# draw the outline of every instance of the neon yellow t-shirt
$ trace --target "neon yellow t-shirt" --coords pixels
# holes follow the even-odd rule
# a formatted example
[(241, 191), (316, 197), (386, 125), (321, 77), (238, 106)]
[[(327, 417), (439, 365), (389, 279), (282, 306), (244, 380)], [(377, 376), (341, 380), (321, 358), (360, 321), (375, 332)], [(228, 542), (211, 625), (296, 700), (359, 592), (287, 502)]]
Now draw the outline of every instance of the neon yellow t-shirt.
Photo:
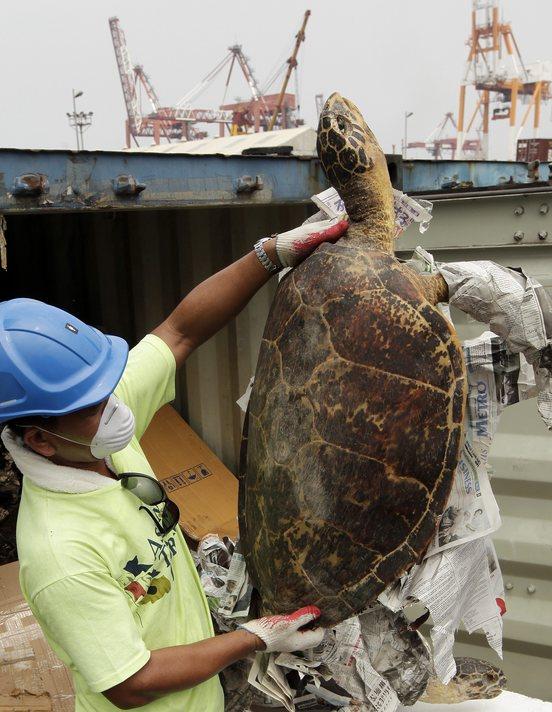
[[(76, 695), (76, 712), (112, 712), (117, 709), (101, 693), (128, 678), (148, 662), (151, 650), (195, 642), (214, 635), (207, 603), (189, 551), (179, 529), (162, 537), (157, 535), (155, 524), (138, 499), (116, 482), (87, 493), (59, 493), (42, 488), (24, 477), (17, 529), (21, 589), (54, 651), (72, 672)], [(153, 475), (152, 470), (138, 442), (156, 411), (174, 398), (175, 362), (169, 347), (159, 338), (150, 334), (131, 350), (127, 366), (115, 392), (133, 411), (136, 421), (136, 434), (129, 446), (111, 458), (117, 474), (130, 471)], [(216, 676), (192, 689), (168, 694), (138, 709), (150, 712), (222, 712), (224, 704), (220, 680)]]

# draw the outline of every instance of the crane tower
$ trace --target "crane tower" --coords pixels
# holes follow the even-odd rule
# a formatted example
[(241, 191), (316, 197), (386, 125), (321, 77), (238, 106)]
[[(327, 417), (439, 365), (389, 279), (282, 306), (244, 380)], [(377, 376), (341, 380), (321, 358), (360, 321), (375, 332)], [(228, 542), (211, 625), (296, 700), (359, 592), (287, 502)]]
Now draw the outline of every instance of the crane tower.
[[(525, 66), (510, 23), (501, 22), (499, 0), (472, 0), (472, 28), (468, 42), (469, 52), (465, 73), (460, 88), (457, 134), (458, 158), (465, 157), (466, 138), (476, 121), (482, 121), (480, 158), (487, 159), (489, 154), (489, 122), (496, 120), (507, 120), (509, 124), (508, 158), (515, 161), (517, 140), (526, 124), (530, 114), (533, 110), (533, 129), (536, 137), (540, 124), (542, 103), (551, 100), (552, 62), (547, 61)], [(469, 121), (465, 121), (469, 86), (475, 89), (475, 106)], [(521, 115), (520, 104), (526, 104), (525, 111)]]

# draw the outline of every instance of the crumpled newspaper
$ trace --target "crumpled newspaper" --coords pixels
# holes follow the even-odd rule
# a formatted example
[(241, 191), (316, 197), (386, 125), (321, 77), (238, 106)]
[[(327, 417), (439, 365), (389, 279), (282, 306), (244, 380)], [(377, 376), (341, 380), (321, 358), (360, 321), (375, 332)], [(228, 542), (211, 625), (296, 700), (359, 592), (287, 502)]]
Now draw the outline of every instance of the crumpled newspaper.
[(196, 551), (192, 553), (211, 612), (220, 632), (226, 632), (236, 629), (240, 623), (248, 620), (253, 587), (246, 569), (244, 557), (239, 550), (239, 542), (235, 542), (227, 537), (221, 538), (214, 534), (209, 534), (201, 540)]
[(549, 429), (552, 429), (552, 298), (538, 281), (528, 276), (519, 268), (507, 268), (490, 261), (474, 261), (439, 263), (423, 247), (417, 246), (407, 264), (421, 274), (441, 273), (449, 288), (449, 303), (468, 314), (478, 321), (489, 324), (492, 332), (503, 338), (508, 350), (513, 354), (521, 353), (533, 369), (537, 388), (537, 409)]
[[(249, 578), (236, 542), (227, 537), (220, 538), (217, 534), (207, 534), (200, 542), (196, 551), (190, 550), (204, 590), (217, 633), (231, 632), (248, 619), (252, 588), (249, 584)], [(221, 675), (225, 696), (225, 712), (247, 712), (253, 700), (253, 689), (247, 681), (253, 659), (250, 659), (240, 660), (225, 669)]]
[[(323, 642), (314, 650), (303, 653), (280, 655), (275, 658), (275, 664), (295, 669), (302, 663), (314, 680), (305, 688), (317, 698), (340, 707), (348, 695), (353, 708), (381, 712), (394, 712), (401, 704), (412, 705), (425, 691), (432, 666), (430, 652), (417, 631), (411, 630), (403, 612), (392, 612), (377, 602), (359, 616), (353, 617), (326, 632)], [(340, 694), (330, 690), (325, 683), (329, 678), (341, 688)]]
[(449, 303), (470, 315), (478, 321), (489, 324), (492, 331), (503, 338), (511, 353), (521, 353), (533, 367), (538, 388), (537, 407), (548, 428), (552, 430), (552, 300), (540, 283), (524, 274), (522, 270), (507, 268), (489, 261), (471, 261), (469, 262), (439, 263), (437, 267), (449, 286)]
[[(418, 224), (420, 233), (425, 233), (433, 216), (432, 211), (433, 204), (429, 201), (419, 198), (415, 199), (396, 189), (393, 189), (395, 216), (395, 237), (397, 237), (414, 222)], [(320, 208), (319, 212), (307, 219), (304, 224), (306, 224), (327, 218), (344, 217), (346, 213), (344, 202), (334, 187), (315, 195), (311, 199)]]
[(431, 557), (413, 569), (398, 582), (383, 593), (379, 600), (397, 612), (413, 600), (422, 602), (431, 613), (433, 624), (430, 633), (433, 644), (433, 662), (435, 673), (444, 684), (448, 683), (456, 673), (453, 651), (456, 630), (462, 621), (470, 634), (482, 628), (491, 647), (502, 657), (502, 615), (505, 611), (503, 581), (495, 550), (489, 537), (470, 541)]
[(542, 288), (540, 284), (528, 277), (520, 270), (514, 270), (490, 261), (467, 261), (465, 262), (438, 263), (438, 268), (449, 288), (449, 303), (483, 323), (489, 324), (491, 330), (505, 340), (509, 349), (512, 353), (522, 352), (531, 363), (531, 356), (545, 348), (549, 343), (542, 309), (536, 291), (537, 286)]
[(457, 466), (451, 491), (439, 525), (426, 554), (426, 558), (439, 552), (491, 534), (501, 527), (500, 512), (490, 484), (489, 471), (489, 453), (504, 409), (524, 400), (537, 397), (538, 389), (533, 370), (522, 353), (511, 353), (503, 339), (489, 330), (475, 338), (464, 341), (462, 345), (468, 384), (468, 397), (465, 424), (465, 438)]
[[(382, 712), (394, 712), (400, 704), (413, 704), (425, 690), (431, 669), (431, 653), (417, 631), (411, 629), (402, 611), (393, 612), (376, 602), (364, 614), (352, 618), (326, 632), (323, 642), (316, 649), (299, 653), (258, 653), (252, 662), (241, 662), (224, 671), (227, 709), (246, 710), (252, 699), (252, 687), (263, 697), (276, 700), (291, 712), (299, 694), (302, 706), (312, 699), (325, 701), (333, 708), (354, 703), (354, 709)], [(218, 631), (225, 632), (235, 629), (248, 618), (251, 593), (248, 575), (237, 542), (211, 534), (203, 538), (193, 556)], [(285, 676), (292, 671), (303, 681), (298, 690), (290, 686)], [(236, 591), (242, 592), (231, 607), (225, 603)], [(328, 681), (334, 681), (341, 688), (340, 693), (328, 688)]]
[(398, 708), (399, 703), (412, 706), (425, 690), (432, 667), (430, 651), (417, 631), (411, 629), (402, 611), (393, 612), (377, 602), (364, 613), (337, 626), (333, 632), (338, 653), (335, 660), (325, 660), (337, 683), (351, 694), (352, 698), (364, 703), (369, 702), (379, 712), (390, 712)]

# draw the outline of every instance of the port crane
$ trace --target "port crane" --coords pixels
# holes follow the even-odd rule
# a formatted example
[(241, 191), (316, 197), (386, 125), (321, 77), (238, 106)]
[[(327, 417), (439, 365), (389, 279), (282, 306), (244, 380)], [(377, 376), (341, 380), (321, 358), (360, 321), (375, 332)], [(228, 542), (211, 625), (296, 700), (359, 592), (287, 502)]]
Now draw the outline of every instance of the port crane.
[[(223, 136), (227, 130), (231, 134), (283, 128), (301, 124), (296, 115), (296, 96), (285, 91), (292, 71), (297, 67), (297, 55), (300, 44), (304, 41), (306, 23), (311, 11), (306, 11), (301, 29), (296, 37), (294, 52), (284, 65), (288, 66), (282, 89), (278, 94), (268, 94), (262, 91), (256, 78), (250, 62), (241, 45), (236, 44), (229, 47), (228, 52), (204, 77), (173, 106), (162, 106), (150, 78), (141, 64), (132, 64), (123, 29), (117, 17), (110, 17), (109, 24), (127, 115), (125, 130), (126, 145), (130, 148), (132, 140), (138, 146), (138, 137), (150, 137), (156, 145), (163, 139), (169, 142), (176, 140), (190, 140), (207, 137), (207, 132), (198, 129), (197, 124), (218, 124), (219, 135)], [(192, 104), (224, 69), (228, 70), (225, 86), (227, 91), (234, 67), (239, 67), (249, 88), (251, 99), (223, 105), (217, 109), (196, 109)], [(144, 111), (142, 107), (143, 98), (149, 103), (150, 111)]]

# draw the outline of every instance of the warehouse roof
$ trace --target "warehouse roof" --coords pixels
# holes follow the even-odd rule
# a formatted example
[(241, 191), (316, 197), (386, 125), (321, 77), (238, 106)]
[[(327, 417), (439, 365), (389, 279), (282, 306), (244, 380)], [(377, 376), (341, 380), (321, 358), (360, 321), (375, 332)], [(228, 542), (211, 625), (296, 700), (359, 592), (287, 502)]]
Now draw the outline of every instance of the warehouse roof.
[(289, 145), (292, 149), (292, 155), (312, 157), (316, 155), (316, 131), (308, 126), (267, 132), (254, 133), (203, 139), (190, 141), (183, 141), (153, 145), (149, 147), (137, 147), (128, 149), (132, 152), (147, 152), (177, 154), (212, 155), (242, 155), (243, 151), (263, 151), (268, 148), (281, 148)]

